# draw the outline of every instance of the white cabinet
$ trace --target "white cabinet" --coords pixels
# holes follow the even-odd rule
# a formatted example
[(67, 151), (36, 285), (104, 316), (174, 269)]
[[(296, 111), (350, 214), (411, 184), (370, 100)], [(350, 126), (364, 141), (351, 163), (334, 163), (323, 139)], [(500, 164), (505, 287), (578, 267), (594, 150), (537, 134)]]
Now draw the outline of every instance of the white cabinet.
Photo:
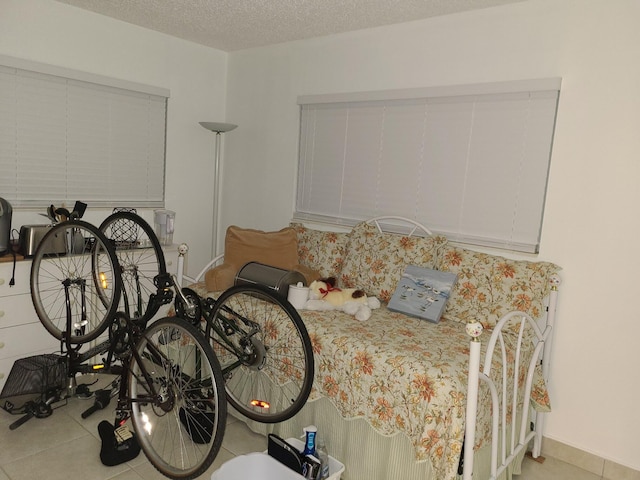
[[(15, 277), (13, 273), (13, 262), (4, 260), (0, 264), (0, 390), (2, 389), (15, 360), (37, 354), (58, 352), (60, 348), (59, 342), (44, 329), (37, 316), (31, 300), (29, 283), (30, 275), (31, 261), (27, 260), (18, 261), (15, 266)], [(10, 286), (12, 275), (15, 279), (15, 286)]]

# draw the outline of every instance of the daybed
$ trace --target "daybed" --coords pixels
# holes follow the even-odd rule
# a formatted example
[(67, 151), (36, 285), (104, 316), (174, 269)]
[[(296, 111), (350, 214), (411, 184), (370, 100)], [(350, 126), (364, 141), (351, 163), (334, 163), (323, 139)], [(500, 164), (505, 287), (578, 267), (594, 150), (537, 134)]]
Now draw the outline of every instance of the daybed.
[[(534, 458), (540, 454), (543, 418), (550, 405), (544, 381), (549, 375), (549, 352), (553, 329), (559, 267), (547, 262), (516, 261), (454, 245), (441, 236), (435, 236), (420, 225), (394, 216), (357, 224), (350, 232), (328, 232), (296, 224), (275, 233), (229, 227), (225, 244), (227, 259), (217, 258), (194, 279), (201, 295), (226, 288), (233, 272), (245, 261), (253, 260), (303, 272), (307, 278), (337, 276), (340, 286), (361, 288), (384, 303), (365, 323), (339, 311), (299, 311), (312, 338), (316, 367), (314, 387), (305, 408), (291, 420), (275, 425), (265, 425), (243, 419), (253, 430), (262, 433), (274, 432), (284, 438), (300, 436), (305, 425), (315, 424), (326, 441), (329, 453), (346, 465), (343, 480), (375, 479), (444, 480), (458, 478), (459, 464), (464, 463), (465, 479), (475, 479), (508, 478), (519, 470), (525, 451), (531, 446)], [(457, 273), (458, 278), (441, 321), (437, 325), (388, 310), (386, 306), (407, 263)], [(297, 255), (291, 256), (291, 242), (295, 245)], [(260, 251), (272, 254), (266, 261)]]

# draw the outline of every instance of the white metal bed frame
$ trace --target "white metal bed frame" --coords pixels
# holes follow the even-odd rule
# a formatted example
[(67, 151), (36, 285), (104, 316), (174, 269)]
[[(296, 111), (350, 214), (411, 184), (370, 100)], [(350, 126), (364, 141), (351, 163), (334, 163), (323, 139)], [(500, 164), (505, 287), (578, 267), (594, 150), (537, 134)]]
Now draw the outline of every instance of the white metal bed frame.
[[(488, 341), (483, 365), (481, 362), (481, 343), (479, 338), (483, 329), (480, 322), (468, 323), (465, 328), (470, 338), (469, 371), (468, 380), (462, 480), (471, 480), (473, 474), (474, 450), (480, 381), (488, 385), (492, 401), (492, 426), (490, 476), (487, 480), (496, 480), (527, 448), (533, 439), (532, 458), (540, 457), (545, 412), (536, 412), (529, 406), (535, 367), (541, 361), (544, 381), (549, 379), (551, 345), (560, 279), (557, 274), (551, 278), (551, 286), (544, 326), (540, 328), (536, 320), (526, 313), (514, 311), (503, 316), (494, 329)], [(497, 350), (503, 366), (507, 364), (503, 330), (506, 325), (516, 321), (520, 323), (517, 345), (517, 355), (513, 378), (508, 378), (507, 369), (502, 367), (501, 389), (491, 378), (492, 359)], [(367, 223), (376, 225), (380, 232), (394, 232), (394, 227), (408, 229), (407, 235), (434, 235), (427, 227), (413, 220), (397, 216), (383, 216), (370, 219)], [(523, 334), (527, 325), (533, 330), (537, 343), (527, 369), (527, 374), (524, 386), (520, 386), (518, 381), (521, 347), (525, 339)], [(214, 257), (194, 278), (184, 274), (184, 256), (187, 250), (186, 246), (179, 250), (177, 277), (179, 286), (184, 281), (194, 283), (201, 282), (206, 272), (223, 260), (224, 254)], [(513, 420), (509, 426), (507, 419), (508, 408), (507, 395), (510, 387), (512, 392), (511, 413)], [(523, 402), (517, 403), (519, 388), (524, 388)], [(527, 432), (527, 422), (531, 422), (532, 428)], [(503, 392), (500, 400), (498, 391)], [(520, 429), (517, 421), (519, 417)]]
[[(479, 389), (481, 380), (488, 386), (492, 401), (491, 470), (489, 480), (494, 480), (517, 458), (522, 451), (527, 449), (530, 441), (533, 440), (532, 456), (536, 458), (540, 456), (544, 421), (544, 413), (535, 411), (529, 407), (535, 367), (542, 359), (543, 379), (548, 382), (550, 363), (550, 352), (560, 277), (554, 274), (545, 319), (545, 326), (541, 329), (535, 319), (526, 313), (515, 311), (504, 315), (493, 330), (488, 342), (483, 366), (481, 368), (481, 343), (479, 339), (483, 329), (480, 322), (466, 324), (466, 332), (471, 337), (468, 378), (464, 449), (463, 454), (463, 480), (471, 480), (473, 471), (474, 451)], [(519, 319), (520, 323), (513, 378), (508, 378), (506, 368), (502, 369), (502, 400), (498, 396), (498, 389), (491, 377), (492, 359), (498, 346), (502, 366), (507, 364), (503, 330), (506, 325)], [(524, 339), (524, 332), (527, 325), (531, 327), (536, 338), (535, 350), (529, 362), (522, 403), (518, 405), (519, 391), (518, 373), (520, 365), (521, 349)], [(433, 234), (427, 227), (413, 220), (396, 216), (382, 216), (367, 220), (368, 224), (375, 224), (380, 232), (386, 232), (382, 225), (400, 223), (409, 226), (409, 237), (417, 233), (429, 236)], [(513, 420), (510, 426), (510, 434), (507, 438), (508, 429), (507, 416), (508, 406), (507, 399), (509, 386), (512, 393), (511, 411)], [(527, 434), (527, 424), (531, 420), (533, 427)], [(517, 429), (517, 418), (520, 418), (520, 430)]]

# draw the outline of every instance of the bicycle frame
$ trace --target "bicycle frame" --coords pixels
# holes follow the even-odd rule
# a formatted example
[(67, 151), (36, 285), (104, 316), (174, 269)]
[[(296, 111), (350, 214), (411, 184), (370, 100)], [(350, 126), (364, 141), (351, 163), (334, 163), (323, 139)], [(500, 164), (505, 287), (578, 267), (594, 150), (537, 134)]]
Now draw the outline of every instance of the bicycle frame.
[[(82, 413), (82, 419), (107, 406), (112, 398), (117, 396), (114, 422), (101, 421), (97, 428), (102, 441), (100, 457), (105, 466), (130, 460), (143, 450), (152, 465), (164, 475), (176, 479), (198, 478), (210, 466), (221, 447), (226, 421), (225, 379), (211, 345), (194, 325), (180, 318), (154, 318), (162, 305), (172, 302), (174, 289), (181, 296), (174, 277), (167, 273), (164, 257), (158, 241), (149, 225), (133, 213), (114, 213), (107, 218), (99, 228), (81, 220), (70, 220), (53, 226), (34, 255), (30, 278), (32, 297), (37, 314), (46, 329), (60, 341), (60, 351), (56, 363), (68, 378), (47, 389), (46, 396), (39, 402), (25, 402), (19, 411), (23, 418), (9, 426), (12, 430), (34, 416), (42, 418), (51, 414), (51, 405), (77, 395), (87, 397), (95, 394), (94, 404)], [(76, 385), (76, 375), (89, 374), (112, 374), (115, 378), (109, 387), (91, 390), (91, 384)], [(64, 251), (49, 255), (46, 243), (58, 238), (68, 238), (70, 231), (78, 234)], [(123, 234), (128, 242), (116, 247)], [(125, 424), (130, 418), (133, 432)], [(107, 238), (103, 229), (113, 235)]]
[[(76, 374), (98, 373), (118, 375), (120, 385), (118, 404), (116, 408), (116, 424), (121, 425), (130, 417), (131, 405), (131, 400), (126, 387), (126, 379), (129, 373), (129, 366), (132, 356), (139, 367), (145, 380), (152, 390), (147, 397), (135, 399), (139, 402), (154, 402), (159, 400), (159, 394), (155, 389), (151, 377), (134, 347), (143, 336), (147, 325), (147, 321), (141, 322), (132, 320), (128, 311), (123, 314), (117, 314), (112, 323), (108, 328), (110, 338), (81, 353), (80, 349), (82, 345), (72, 345), (69, 341), (69, 336), (63, 331), (64, 347), (60, 347), (64, 355), (66, 347), (67, 367), (68, 377), (74, 380)], [(67, 309), (67, 333), (73, 328), (82, 329), (85, 325), (71, 325), (70, 300), (69, 288), (73, 285), (79, 285), (81, 292), (83, 319), (86, 319), (86, 312), (85, 289), (82, 281), (67, 279), (63, 283), (65, 290), (65, 302)], [(158, 292), (150, 301), (157, 302), (162, 305), (171, 301), (172, 297), (171, 287), (176, 285), (169, 275), (164, 275), (157, 279)], [(107, 359), (101, 363), (92, 364), (84, 363), (92, 358), (107, 353)], [(75, 386), (70, 383), (67, 387), (66, 397), (75, 394)], [(160, 362), (162, 355), (153, 345), (149, 344)], [(116, 359), (120, 360), (121, 365), (112, 364)]]
[[(130, 369), (128, 360), (123, 363), (120, 375), (120, 386), (118, 404), (116, 408), (116, 418), (115, 422), (118, 426), (123, 424), (130, 418), (132, 402), (153, 403), (160, 401), (160, 394), (155, 388), (153, 380), (150, 374), (145, 367), (142, 359), (134, 347), (137, 342), (145, 333), (141, 332), (134, 342), (132, 336), (128, 348), (131, 355), (139, 367), (147, 385), (151, 390), (146, 397), (139, 397), (132, 399), (126, 386), (126, 380), (129, 374)], [(160, 361), (162, 354), (154, 347), (152, 343), (148, 343), (152, 348), (152, 352)]]
[[(245, 352), (234, 344), (230, 339), (230, 335), (239, 334), (244, 338), (251, 338), (260, 331), (260, 327), (254, 322), (244, 317), (240, 318), (245, 325), (252, 327), (251, 332), (246, 332), (240, 328), (235, 320), (220, 316), (215, 319), (210, 318), (216, 304), (216, 300), (207, 297), (205, 306), (203, 313), (206, 322), (212, 328), (216, 335), (212, 336), (215, 342), (230, 353), (238, 358), (238, 361), (227, 366), (223, 366), (222, 371), (225, 376), (243, 364), (248, 364), (247, 360), (251, 352)], [(232, 312), (236, 318), (240, 316), (236, 312)], [(220, 339), (216, 338), (217, 335)]]

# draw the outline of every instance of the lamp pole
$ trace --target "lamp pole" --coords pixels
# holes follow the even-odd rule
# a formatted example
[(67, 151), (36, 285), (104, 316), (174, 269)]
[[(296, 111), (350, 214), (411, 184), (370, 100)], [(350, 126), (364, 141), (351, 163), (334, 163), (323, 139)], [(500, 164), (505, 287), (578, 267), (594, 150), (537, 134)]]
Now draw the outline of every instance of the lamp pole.
[(220, 173), (220, 145), (221, 135), (238, 127), (234, 124), (213, 122), (199, 122), (202, 127), (216, 134), (215, 154), (214, 173), (214, 180), (215, 190), (213, 198), (213, 209), (212, 236), (211, 259), (218, 255), (218, 237), (219, 215), (219, 206), (221, 202)]

